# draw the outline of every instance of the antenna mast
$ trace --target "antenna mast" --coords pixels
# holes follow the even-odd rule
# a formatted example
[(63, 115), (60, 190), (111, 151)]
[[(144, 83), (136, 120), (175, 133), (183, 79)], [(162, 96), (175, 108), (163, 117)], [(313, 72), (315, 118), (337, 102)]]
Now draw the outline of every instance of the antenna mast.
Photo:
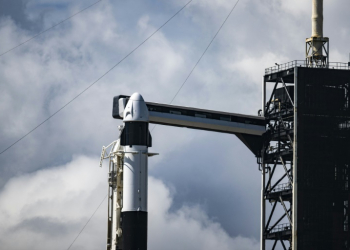
[(306, 38), (306, 61), (308, 67), (314, 67), (329, 68), (329, 37), (323, 37), (323, 0), (312, 0), (312, 34), (311, 38)]

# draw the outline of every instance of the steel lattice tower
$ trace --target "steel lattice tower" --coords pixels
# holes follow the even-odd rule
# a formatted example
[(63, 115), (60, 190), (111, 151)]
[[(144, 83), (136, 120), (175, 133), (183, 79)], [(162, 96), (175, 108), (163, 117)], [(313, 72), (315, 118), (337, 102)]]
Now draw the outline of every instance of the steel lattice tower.
[[(348, 228), (348, 204), (350, 196), (349, 185), (350, 145), (350, 116), (349, 97), (350, 73), (348, 64), (330, 64), (333, 68), (310, 68), (305, 61), (295, 61), (290, 63), (267, 69), (263, 81), (263, 88), (265, 94), (267, 84), (275, 84), (269, 100), (264, 99), (264, 114), (267, 124), (267, 130), (263, 136), (264, 142), (259, 164), (262, 174), (262, 190), (261, 249), (273, 249), (280, 244), (285, 249), (350, 249), (350, 234)], [(268, 212), (266, 208), (268, 202), (272, 205)], [(272, 240), (272, 244), (268, 244), (268, 240)]]

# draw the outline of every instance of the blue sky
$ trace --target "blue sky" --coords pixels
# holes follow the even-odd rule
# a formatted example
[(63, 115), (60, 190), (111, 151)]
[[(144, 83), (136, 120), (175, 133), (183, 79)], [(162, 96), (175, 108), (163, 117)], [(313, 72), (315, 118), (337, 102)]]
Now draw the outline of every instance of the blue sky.
[[(236, 1), (193, 0), (184, 10), (121, 64), (65, 109), (23, 140), (0, 156), (0, 239), (0, 244), (8, 249), (66, 249), (107, 192), (106, 169), (98, 169), (100, 149), (117, 138), (119, 121), (111, 118), (113, 95), (141, 93), (146, 101), (169, 103), (197, 61)], [(235, 136), (171, 127), (157, 126), (152, 133), (153, 139), (152, 151), (161, 155), (149, 159), (150, 170), (149, 239), (150, 249), (177, 249), (179, 240), (183, 249), (257, 249), (259, 240), (260, 198), (260, 177), (255, 158)], [(127, 1), (103, 0), (95, 6), (22, 46), (0, 57), (0, 151), (29, 131), (92, 83), (138, 45), (184, 5), (187, 1)], [(265, 68), (281, 63), (304, 58), (305, 39), (311, 35), (311, 1), (299, 0), (241, 0), (221, 31), (175, 100), (174, 104), (201, 108), (256, 115), (261, 106), (261, 79)], [(0, 54), (94, 2), (86, 1), (23, 0), (19, 1), (0, 1)], [(347, 62), (349, 53), (348, 40), (350, 34), (348, 12), (350, 4), (339, 0), (325, 0), (325, 15), (324, 34), (330, 38), (330, 61)], [(71, 249), (96, 249), (105, 246), (106, 203), (105, 202)]]

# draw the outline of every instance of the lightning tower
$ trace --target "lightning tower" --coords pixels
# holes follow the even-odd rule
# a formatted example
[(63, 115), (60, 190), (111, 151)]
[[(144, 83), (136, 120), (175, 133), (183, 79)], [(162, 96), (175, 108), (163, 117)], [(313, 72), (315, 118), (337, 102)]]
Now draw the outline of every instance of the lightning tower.
[[(323, 0), (312, 0), (312, 36), (306, 40), (306, 61), (294, 61), (266, 69), (263, 79), (263, 103), (262, 112), (267, 124), (266, 131), (263, 136), (263, 145), (262, 152), (259, 158), (259, 165), (262, 175), (261, 208), (261, 250), (270, 249), (288, 249), (292, 250), (329, 249), (337, 250), (350, 248), (350, 234), (348, 226), (349, 204), (350, 194), (349, 190), (350, 142), (350, 112), (349, 91), (350, 78), (349, 63), (329, 63), (329, 39), (323, 36)], [(269, 97), (266, 96), (268, 84), (272, 84), (273, 90)]]

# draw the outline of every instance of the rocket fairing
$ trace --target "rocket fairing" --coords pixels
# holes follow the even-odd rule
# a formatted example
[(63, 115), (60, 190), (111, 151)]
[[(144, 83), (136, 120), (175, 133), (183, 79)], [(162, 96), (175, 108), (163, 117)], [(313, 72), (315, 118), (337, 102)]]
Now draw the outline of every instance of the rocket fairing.
[(122, 228), (122, 235), (123, 249), (128, 250), (147, 250), (147, 221), (148, 175), (148, 147), (151, 147), (151, 136), (148, 129), (149, 123), (149, 112), (142, 96), (138, 93), (134, 93), (130, 98), (124, 110), (123, 117), (124, 127), (120, 137), (120, 143), (124, 148), (123, 181), (123, 202), (121, 214)]

